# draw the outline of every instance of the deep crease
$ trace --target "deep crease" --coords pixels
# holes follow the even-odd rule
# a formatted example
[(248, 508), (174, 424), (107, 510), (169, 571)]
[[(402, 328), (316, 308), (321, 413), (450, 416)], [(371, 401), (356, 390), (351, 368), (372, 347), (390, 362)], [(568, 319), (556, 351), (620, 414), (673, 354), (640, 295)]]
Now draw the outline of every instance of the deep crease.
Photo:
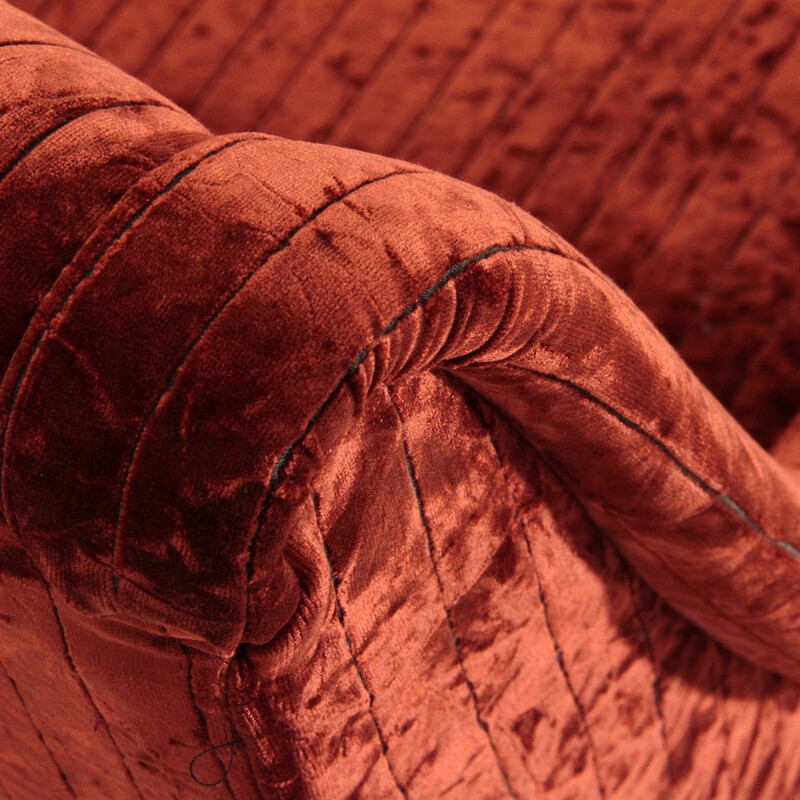
[[(230, 796), (235, 799), (236, 795), (229, 782), (228, 777), (233, 764), (235, 735), (232, 733), (230, 741), (222, 745), (211, 746), (194, 757), (189, 766), (189, 771), (193, 780), (203, 786), (212, 787), (224, 782)], [(195, 761), (201, 756), (212, 751), (215, 758), (222, 771), (222, 778), (214, 783), (207, 783), (200, 781), (195, 777), (193, 769)], [(193, 662), (191, 649), (180, 641), (179, 646), (187, 661), (187, 684), (191, 701), (200, 724), (204, 731), (206, 739), (210, 743), (210, 732), (206, 718), (198, 704), (193, 685)], [(231, 754), (230, 762), (227, 766), (222, 763), (218, 748), (230, 744)]]
[(319, 521), (319, 498), (316, 492), (312, 491), (311, 496), (313, 503), (315, 522), (324, 550), (333, 588), (337, 619), (342, 630), (348, 651), (357, 676), (368, 697), (368, 711), (379, 740), (382, 757), (398, 791), (404, 798), (408, 798), (407, 790), (398, 777), (388, 755), (388, 742), (374, 710), (375, 697), (366, 680), (355, 652), (353, 644), (345, 622), (345, 613), (339, 592), (340, 581), (335, 568), (330, 550), (324, 538)]
[[(181, 170), (160, 190), (135, 211), (119, 231), (93, 260), (86, 270), (62, 299), (32, 346), (30, 355), (20, 372), (13, 391), (0, 443), (0, 488), (8, 492), (6, 483), (3, 479), (7, 459), (6, 455), (7, 439), (16, 405), (31, 366), (46, 336), (51, 330), (57, 318), (70, 302), (84, 282), (93, 275), (98, 265), (108, 253), (136, 224), (155, 203), (169, 192), (203, 163), (219, 153), (238, 144), (254, 141), (268, 140), (274, 137), (250, 135), (229, 141), (207, 152), (191, 164)], [(115, 208), (124, 204), (128, 195), (126, 193)], [(6, 503), (6, 510), (10, 512), (10, 503)]]
[[(308, 217), (284, 236), (282, 240), (259, 259), (254, 266), (225, 297), (219, 306), (206, 321), (198, 334), (191, 342), (172, 371), (163, 388), (157, 395), (148, 412), (144, 417), (134, 442), (126, 469), (120, 493), (120, 499), (112, 544), (112, 570), (116, 571), (117, 553), (121, 526), (128, 494), (128, 489), (139, 451), (150, 424), (163, 400), (166, 399), (179, 377), (180, 370), (220, 316), (274, 255), (289, 247), (294, 237), (325, 211), (347, 197), (361, 189), (387, 179), (405, 175), (419, 174), (425, 170), (397, 170), (372, 178), (366, 179), (316, 208)], [(248, 578), (252, 576), (252, 551), (246, 573)], [(251, 541), (254, 547), (255, 536)]]
[(511, 784), (507, 773), (503, 765), (488, 723), (482, 716), (475, 686), (467, 674), (460, 639), (456, 632), (452, 616), (452, 610), (447, 606), (444, 584), (435, 554), (432, 530), (424, 508), (415, 469), (411, 457), (404, 429), (404, 420), (393, 396), (391, 387), (386, 385), (387, 396), (394, 407), (401, 429), (402, 446), (407, 470), (414, 494), (419, 517), (425, 534), (428, 553), (438, 588), (445, 616), (446, 626), (452, 642), (460, 673), (468, 690), (477, 723), (486, 739), (508, 795), (516, 800), (518, 796)]
[(510, 482), (505, 465), (500, 456), (496, 442), (488, 425), (483, 426), (493, 451), (506, 488), (506, 493), (511, 503), (514, 519), (519, 521), (519, 528), (522, 534), (531, 563), (538, 590), (538, 596), (546, 629), (555, 653), (556, 661), (581, 722), (581, 727), (590, 752), (599, 796), (604, 799), (607, 794), (602, 779), (597, 748), (589, 724), (587, 714), (568, 672), (563, 652), (553, 628), (546, 596), (536, 558), (528, 531), (525, 516), (520, 512), (520, 508)]
[(80, 120), (93, 113), (127, 107), (157, 107), (176, 110), (171, 103), (154, 100), (133, 100), (116, 102), (91, 108), (81, 107), (69, 109), (67, 113), (74, 113), (74, 115), (60, 121), (35, 137), (15, 156), (0, 174), (0, 185), (14, 169), (41, 144), (57, 132), (73, 122)]
[(29, 721), (31, 726), (36, 733), (38, 738), (53, 764), (66, 788), (71, 795), (78, 800), (77, 796), (66, 775), (56, 759), (54, 754), (46, 741), (42, 732), (36, 724), (15, 680), (11, 676), (4, 664), (0, 660), (0, 669), (5, 675), (12, 687)]
[(64, 656), (72, 673), (81, 687), (84, 694), (93, 708), (107, 735), (118, 755), (124, 771), (141, 800), (145, 799), (128, 766), (127, 761), (118, 744), (106, 719), (102, 713), (88, 687), (78, 670), (70, 650), (66, 634), (52, 591), (49, 581), (45, 575), (41, 573), (43, 584), (50, 601), (54, 620), (59, 630)]

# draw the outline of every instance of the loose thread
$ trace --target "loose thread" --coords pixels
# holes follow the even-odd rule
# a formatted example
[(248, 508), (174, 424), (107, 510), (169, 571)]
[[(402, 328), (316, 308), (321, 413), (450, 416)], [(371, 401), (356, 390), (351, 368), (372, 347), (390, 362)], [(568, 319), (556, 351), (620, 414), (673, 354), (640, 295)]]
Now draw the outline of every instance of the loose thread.
[[(197, 754), (190, 763), (189, 770), (192, 779), (198, 784), (209, 787), (217, 786), (225, 781), (231, 771), (235, 754), (235, 745), (241, 741), (234, 738), (229, 741), (209, 747)], [(195, 772), (195, 763), (201, 758), (214, 752), (215, 751), (225, 747), (230, 747), (230, 758), (227, 766), (218, 780), (211, 782), (200, 779)]]

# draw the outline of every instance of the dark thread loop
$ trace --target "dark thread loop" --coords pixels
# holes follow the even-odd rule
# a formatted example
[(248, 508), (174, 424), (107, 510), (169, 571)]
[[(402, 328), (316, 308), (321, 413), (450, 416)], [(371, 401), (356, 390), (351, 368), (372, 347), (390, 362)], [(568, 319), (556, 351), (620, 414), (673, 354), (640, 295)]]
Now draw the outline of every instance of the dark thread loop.
[[(235, 745), (241, 741), (234, 738), (229, 741), (210, 747), (202, 751), (195, 756), (190, 763), (189, 770), (192, 779), (197, 783), (203, 786), (211, 787), (219, 785), (226, 780), (232, 768), (235, 752)], [(195, 763), (204, 756), (208, 755), (217, 750), (226, 747), (230, 747), (230, 757), (229, 762), (222, 775), (218, 780), (211, 782), (204, 781), (195, 774)]]

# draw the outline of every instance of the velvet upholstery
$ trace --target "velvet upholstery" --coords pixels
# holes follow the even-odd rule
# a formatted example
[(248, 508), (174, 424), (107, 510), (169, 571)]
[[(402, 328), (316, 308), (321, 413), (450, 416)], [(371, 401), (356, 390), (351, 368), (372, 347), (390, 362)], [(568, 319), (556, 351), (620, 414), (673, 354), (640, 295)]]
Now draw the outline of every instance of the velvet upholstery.
[[(797, 422), (765, 391), (752, 438), (619, 285), (554, 231), (507, 199), (410, 160), (260, 131), (214, 133), (172, 101), (30, 16), (0, 1), (0, 482), (3, 515), (0, 526), (0, 789), (10, 798), (604, 798), (792, 797), (800, 785), (800, 610), (792, 587), (800, 576)], [(782, 431), (772, 456), (762, 449)]]

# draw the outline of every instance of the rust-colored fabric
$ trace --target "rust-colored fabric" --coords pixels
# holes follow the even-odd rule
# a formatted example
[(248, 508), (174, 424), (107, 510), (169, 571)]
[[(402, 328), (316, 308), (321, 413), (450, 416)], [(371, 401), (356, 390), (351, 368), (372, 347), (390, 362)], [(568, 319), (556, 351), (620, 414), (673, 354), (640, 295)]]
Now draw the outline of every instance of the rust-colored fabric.
[[(713, 107), (688, 113), (729, 69), (753, 109), (781, 79), (796, 25), (789, 3), (686, 3), (681, 25), (672, 3), (293, 3), (48, 0), (26, 6), (73, 39), (0, 1), (0, 792), (11, 798), (314, 798), (788, 798), (800, 791), (800, 667), (798, 423), (788, 426), (800, 371), (792, 353), (794, 298), (767, 314), (772, 300), (796, 285), (795, 251), (774, 230), (791, 197), (792, 144), (757, 169), (765, 195), (725, 215), (700, 192), (735, 155)], [(626, 168), (611, 157), (666, 126), (672, 118), (711, 128), (674, 183), (668, 158), (642, 146)], [(525, 178), (524, 205), (617, 265), (592, 261), (508, 198)], [(732, 370), (747, 373), (741, 403), (690, 369), (700, 363), (721, 382)], [(645, 113), (643, 84), (659, 72), (680, 86)], [(746, 23), (763, 75), (725, 48)], [(665, 336), (702, 331), (701, 356), (687, 364)], [(76, 42), (77, 38), (169, 94), (171, 101)], [(496, 107), (510, 91), (519, 100), (516, 129)], [(596, 103), (607, 110), (607, 128), (579, 127)], [(721, 239), (686, 243), (686, 232), (717, 224)], [(597, 85), (563, 104), (574, 77)], [(768, 190), (774, 164), (787, 175), (780, 193)], [(319, 77), (326, 64), (352, 88)], [(622, 43), (611, 56), (590, 37)], [(614, 137), (614, 107), (629, 120)], [(549, 102), (563, 115), (540, 125)]]

